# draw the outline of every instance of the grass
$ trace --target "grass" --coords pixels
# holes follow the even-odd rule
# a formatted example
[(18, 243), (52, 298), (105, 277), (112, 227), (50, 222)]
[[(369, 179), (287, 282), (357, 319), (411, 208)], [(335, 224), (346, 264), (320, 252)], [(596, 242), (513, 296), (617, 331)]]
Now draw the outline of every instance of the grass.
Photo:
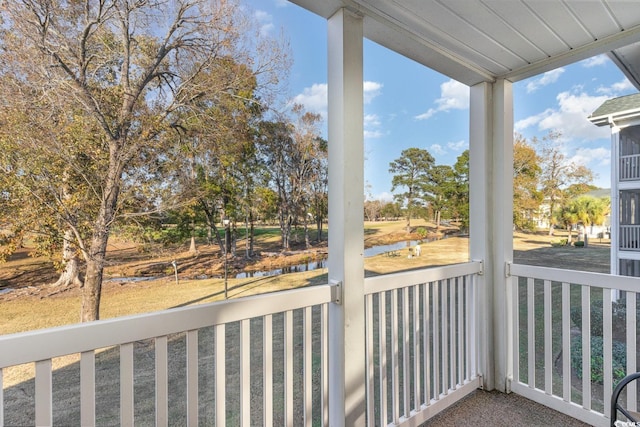
[[(163, 279), (134, 283), (107, 282), (103, 288), (102, 318), (107, 318), (222, 300), (224, 293), (224, 282), (220, 279), (192, 280), (180, 279), (178, 285), (171, 276)], [(65, 292), (50, 297), (30, 296), (3, 301), (0, 313), (0, 334), (16, 332), (73, 323), (77, 321), (80, 301), (78, 292)], [(550, 245), (551, 237), (544, 234), (516, 234), (514, 241), (514, 262), (527, 264), (565, 267), (593, 271), (608, 270), (609, 250), (607, 244), (594, 244), (586, 248), (563, 247), (555, 248)], [(422, 257), (409, 258), (402, 253), (397, 258), (380, 255), (365, 259), (366, 276), (468, 261), (468, 238), (456, 237), (432, 242), (422, 245)], [(261, 278), (241, 279), (228, 279), (229, 294), (232, 298), (328, 282), (326, 270), (316, 271)], [(24, 396), (33, 396), (33, 368), (21, 366), (4, 372), (5, 399), (16, 408), (28, 407)], [(404, 235), (404, 220), (392, 223), (379, 223), (367, 224), (365, 235), (366, 246), (389, 243)], [(97, 375), (106, 383), (105, 389), (118, 390), (117, 353), (116, 349), (106, 349), (98, 355)], [(77, 378), (77, 356), (54, 359), (54, 384), (73, 384), (73, 378)], [(178, 390), (184, 390), (181, 381), (184, 334), (169, 338), (173, 364), (170, 372)], [(153, 379), (147, 377), (144, 367), (153, 362), (153, 345), (146, 341), (136, 344), (136, 371), (140, 370), (141, 383), (153, 384)], [(205, 424), (213, 415), (211, 408), (213, 396), (205, 396), (202, 404), (208, 408), (201, 416)], [(35, 259), (21, 259), (16, 267), (27, 271), (35, 265), (40, 266)], [(542, 318), (541, 309), (541, 286), (536, 286), (536, 318)], [(211, 372), (211, 354), (203, 350), (203, 372)], [(96, 398), (117, 410), (117, 402), (109, 403), (113, 398), (110, 391)], [(202, 389), (212, 389), (213, 376), (202, 373)], [(212, 345), (210, 332), (203, 331), (200, 344), (208, 348)], [(141, 411), (140, 419), (151, 417), (152, 409), (136, 405), (136, 411)], [(237, 352), (229, 351), (227, 355), (229, 367), (238, 362)], [(176, 402), (175, 422), (182, 419), (181, 403)], [(113, 418), (113, 414), (98, 414), (104, 422)], [(282, 336), (282, 326), (274, 326), (275, 335)], [(229, 407), (233, 413), (238, 404), (232, 399)], [(136, 388), (136, 402), (145, 400)], [(554, 349), (558, 348), (558, 334), (554, 333)], [(75, 398), (64, 394), (63, 402)], [(272, 233), (264, 232), (271, 239), (278, 239)], [(252, 364), (260, 365), (260, 361), (252, 358)], [(235, 342), (236, 338), (229, 336), (229, 343)], [(536, 331), (537, 337), (543, 337), (541, 331)], [(234, 326), (228, 328), (232, 336)], [(281, 390), (281, 385), (275, 385), (276, 389)], [(59, 419), (67, 419), (63, 413)], [(559, 323), (554, 316), (554, 325)]]

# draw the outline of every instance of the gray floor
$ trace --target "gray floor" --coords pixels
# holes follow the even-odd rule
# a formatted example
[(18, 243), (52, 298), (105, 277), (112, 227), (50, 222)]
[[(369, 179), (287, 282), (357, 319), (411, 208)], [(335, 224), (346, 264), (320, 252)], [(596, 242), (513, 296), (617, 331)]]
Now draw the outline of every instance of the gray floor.
[(507, 426), (511, 427), (516, 426), (530, 427), (537, 426), (549, 426), (580, 427), (589, 425), (513, 393), (507, 394), (477, 390), (453, 406), (442, 412), (428, 422), (423, 426), (435, 427), (468, 426), (480, 427)]

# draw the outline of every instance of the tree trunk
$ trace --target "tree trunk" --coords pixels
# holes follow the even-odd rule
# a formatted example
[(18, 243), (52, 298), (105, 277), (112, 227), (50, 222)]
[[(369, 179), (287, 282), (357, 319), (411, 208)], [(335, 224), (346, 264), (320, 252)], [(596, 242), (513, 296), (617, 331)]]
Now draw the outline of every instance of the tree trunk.
[(106, 249), (109, 235), (109, 231), (103, 228), (100, 232), (95, 233), (91, 243), (91, 247), (87, 264), (87, 269), (85, 282), (82, 293), (81, 322), (99, 320), (102, 281), (106, 256)]
[(54, 283), (53, 286), (68, 286), (72, 285), (80, 287), (83, 287), (83, 282), (80, 276), (80, 262), (75, 248), (72, 242), (75, 238), (73, 231), (69, 228), (65, 233), (63, 239), (62, 261), (63, 261), (64, 268), (57, 282)]
[(316, 223), (317, 229), (317, 242), (321, 242), (322, 240), (322, 232), (323, 224), (322, 217), (318, 215)]
[(196, 242), (195, 233), (196, 233), (195, 226), (195, 222), (192, 221), (192, 230), (191, 228), (192, 233), (189, 251), (190, 254), (196, 254), (197, 252)]
[(307, 249), (311, 247), (309, 236), (308, 228), (308, 220), (306, 214), (304, 217), (304, 232), (305, 244), (305, 248)]
[(570, 245), (571, 245), (572, 241), (572, 226), (570, 225), (568, 225), (567, 228), (568, 233), (567, 244)]
[(121, 171), (116, 165), (116, 161), (112, 159), (105, 183), (103, 197), (99, 211), (93, 226), (93, 234), (87, 256), (87, 268), (85, 281), (82, 294), (81, 322), (99, 320), (102, 281), (106, 257), (106, 250), (110, 233), (110, 228), (114, 219), (120, 190)]

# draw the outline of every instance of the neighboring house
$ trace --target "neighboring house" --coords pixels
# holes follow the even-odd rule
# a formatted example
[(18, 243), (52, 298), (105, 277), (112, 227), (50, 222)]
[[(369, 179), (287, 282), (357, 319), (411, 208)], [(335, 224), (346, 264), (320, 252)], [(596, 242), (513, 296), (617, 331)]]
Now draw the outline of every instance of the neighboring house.
[(611, 126), (611, 273), (626, 276), (640, 277), (640, 93), (607, 100), (589, 116), (591, 122), (598, 126)]

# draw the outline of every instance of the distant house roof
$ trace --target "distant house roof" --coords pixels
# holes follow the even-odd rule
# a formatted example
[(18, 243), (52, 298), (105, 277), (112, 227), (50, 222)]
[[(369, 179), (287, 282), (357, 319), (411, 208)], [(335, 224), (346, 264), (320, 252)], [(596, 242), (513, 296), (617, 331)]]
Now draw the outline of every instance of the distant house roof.
[(640, 93), (637, 94), (629, 95), (607, 100), (589, 116), (589, 120), (597, 126), (610, 125), (610, 119), (614, 120), (621, 120), (633, 117), (640, 116)]

